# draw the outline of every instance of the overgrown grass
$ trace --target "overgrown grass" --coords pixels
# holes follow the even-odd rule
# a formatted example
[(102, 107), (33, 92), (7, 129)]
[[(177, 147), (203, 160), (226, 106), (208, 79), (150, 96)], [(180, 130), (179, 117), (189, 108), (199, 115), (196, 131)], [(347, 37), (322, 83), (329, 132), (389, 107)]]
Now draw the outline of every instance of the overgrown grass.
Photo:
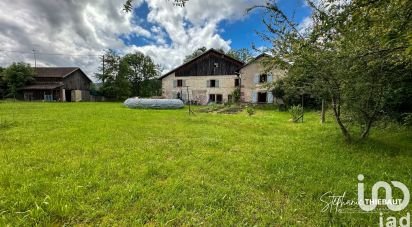
[[(357, 200), (357, 174), (365, 174), (365, 183), (369, 189), (374, 182), (396, 180), (403, 182), (412, 190), (412, 131), (399, 127), (383, 130), (374, 130), (369, 141), (350, 145), (344, 143), (338, 129), (330, 118), (326, 124), (320, 126), (318, 113), (307, 113), (303, 124), (289, 123), (290, 113), (271, 110), (257, 110), (255, 115), (249, 117), (245, 112), (233, 115), (198, 113), (194, 116), (189, 116), (186, 110), (132, 110), (115, 103), (0, 103), (0, 117), (14, 119), (15, 126), (0, 130), (0, 225), (113, 225), (215, 225), (219, 226), (236, 225), (282, 226), (289, 225), (315, 226), (320, 225), (378, 225), (379, 214), (320, 212), (325, 205), (320, 200), (321, 195), (329, 191), (336, 195), (347, 193), (345, 197)], [(411, 204), (403, 212), (390, 214), (399, 216), (410, 210)]]

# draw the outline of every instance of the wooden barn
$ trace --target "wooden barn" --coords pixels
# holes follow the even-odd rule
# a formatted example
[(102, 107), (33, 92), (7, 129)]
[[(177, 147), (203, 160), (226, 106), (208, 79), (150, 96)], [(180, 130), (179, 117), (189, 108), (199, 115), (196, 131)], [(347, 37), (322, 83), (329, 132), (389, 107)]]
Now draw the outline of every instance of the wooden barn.
[(41, 100), (48, 101), (66, 101), (70, 102), (75, 101), (90, 101), (90, 88), (92, 81), (80, 68), (76, 67), (38, 67), (34, 69), (35, 73), (34, 82), (23, 88), (24, 100), (29, 101)]

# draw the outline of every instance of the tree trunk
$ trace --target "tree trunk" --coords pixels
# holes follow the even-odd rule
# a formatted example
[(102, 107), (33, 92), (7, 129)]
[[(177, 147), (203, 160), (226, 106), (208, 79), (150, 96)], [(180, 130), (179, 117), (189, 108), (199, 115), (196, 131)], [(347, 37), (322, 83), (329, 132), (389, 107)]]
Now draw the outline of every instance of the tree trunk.
[(361, 135), (361, 138), (362, 140), (367, 138), (369, 134), (371, 128), (374, 121), (374, 119), (375, 113), (374, 116), (369, 119), (364, 130), (363, 131)]
[(325, 101), (326, 100), (322, 99), (322, 103), (321, 118), (321, 124), (324, 124), (325, 122)]
[(351, 142), (351, 136), (349, 132), (342, 122), (340, 118), (340, 103), (337, 103), (335, 99), (336, 98), (332, 98), (332, 107), (334, 114), (336, 120), (344, 137), (347, 142)]

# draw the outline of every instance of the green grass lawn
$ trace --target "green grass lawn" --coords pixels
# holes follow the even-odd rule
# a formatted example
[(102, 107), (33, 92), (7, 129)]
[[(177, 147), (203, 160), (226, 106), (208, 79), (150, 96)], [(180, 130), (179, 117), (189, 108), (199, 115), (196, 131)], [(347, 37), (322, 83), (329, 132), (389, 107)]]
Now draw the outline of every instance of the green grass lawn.
[[(332, 118), (324, 125), (320, 125), (318, 113), (306, 114), (304, 124), (289, 123), (290, 114), (271, 110), (258, 110), (252, 118), (243, 113), (231, 115), (199, 113), (195, 116), (188, 116), (187, 110), (130, 110), (117, 103), (18, 103), (0, 103), (0, 122), (10, 122), (0, 127), (0, 225), (106, 225), (216, 225), (220, 226), (235, 225), (281, 226), (290, 225), (314, 226), (319, 225), (379, 225), (379, 214), (320, 212), (325, 205), (319, 198), (329, 190), (337, 196), (346, 192), (346, 198), (357, 199), (357, 176), (361, 173), (365, 175), (365, 184), (370, 192), (371, 185), (380, 180), (386, 181), (397, 180), (407, 185), (412, 193), (412, 132), (404, 128), (394, 126), (384, 129), (374, 129), (368, 141), (349, 145), (344, 142)], [(405, 211), (392, 214), (399, 216), (412, 209), (410, 204)]]

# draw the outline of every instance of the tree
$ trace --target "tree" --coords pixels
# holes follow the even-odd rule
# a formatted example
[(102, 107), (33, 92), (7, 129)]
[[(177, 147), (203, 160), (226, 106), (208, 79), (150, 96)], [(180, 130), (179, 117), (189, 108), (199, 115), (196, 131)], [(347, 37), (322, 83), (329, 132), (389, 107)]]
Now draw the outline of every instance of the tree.
[(132, 54), (127, 54), (122, 57), (113, 50), (107, 50), (102, 60), (104, 59), (104, 68), (103, 65), (99, 68), (102, 73), (97, 73), (96, 76), (102, 83), (102, 85), (99, 92), (103, 94), (104, 96), (118, 100), (126, 98), (132, 95), (135, 96), (146, 97), (159, 95), (161, 88), (160, 82), (156, 79), (159, 74), (159, 66), (155, 64), (153, 60), (149, 57), (140, 52), (136, 52)]
[(228, 53), (227, 51), (227, 55), (242, 62), (246, 63), (254, 59), (254, 57), (250, 51), (246, 48), (240, 48), (242, 49), (234, 50), (230, 50)]
[[(97, 73), (96, 76), (102, 83), (102, 86), (100, 87), (100, 91), (105, 97), (112, 98), (117, 100), (122, 99), (128, 94), (130, 94), (130, 84), (126, 85), (124, 78), (126, 77), (124, 70), (125, 70), (125, 66), (121, 64), (121, 58), (116, 51), (108, 49), (105, 53), (103, 59), (103, 65), (99, 68), (102, 73)], [(119, 72), (122, 67), (122, 73)]]
[(335, 119), (347, 141), (351, 140), (353, 131), (349, 130), (349, 125), (355, 125), (359, 129), (362, 140), (367, 137), (373, 124), (386, 112), (388, 107), (403, 101), (410, 94), (411, 50), (412, 11), (411, 2), (406, 0), (397, 0), (391, 1), (377, 0), (373, 1), (361, 0), (346, 2), (335, 0), (328, 0), (320, 1), (316, 4), (308, 0), (308, 4), (312, 9), (313, 27), (303, 32), (298, 27), (277, 5), (275, 1), (265, 5), (253, 8), (264, 8), (266, 15), (263, 21), (268, 31), (260, 34), (263, 38), (273, 43), (271, 50), (273, 56), (266, 66), (270, 68), (276, 66), (288, 70), (288, 88), (302, 88), (311, 92), (319, 97), (331, 100), (331, 106)]
[(132, 84), (131, 84), (129, 80), (128, 81), (129, 66), (126, 62), (121, 60), (120, 63), (119, 67), (119, 71), (114, 81), (114, 87), (113, 85), (115, 97), (118, 100), (123, 100), (128, 98), (132, 94), (131, 89)]
[(4, 69), (3, 67), (0, 67), (0, 99), (4, 98), (5, 94), (7, 88), (5, 82), (3, 78), (2, 71), (3, 73)]
[(151, 92), (151, 88), (156, 89), (153, 83), (149, 83), (148, 81), (151, 81), (156, 78), (159, 74), (159, 66), (155, 64), (153, 60), (149, 57), (140, 52), (136, 52), (132, 54), (128, 54), (123, 57), (121, 61), (127, 65), (127, 71), (126, 76), (130, 82), (132, 87), (132, 95), (137, 96), (145, 97), (149, 96), (158, 95), (158, 90)]
[(20, 62), (18, 63), (14, 63), (5, 69), (4, 69), (2, 73), (3, 77), (3, 81), (5, 82), (7, 89), (8, 95), (16, 99), (19, 90), (33, 80), (34, 72), (30, 65), (25, 63)]

